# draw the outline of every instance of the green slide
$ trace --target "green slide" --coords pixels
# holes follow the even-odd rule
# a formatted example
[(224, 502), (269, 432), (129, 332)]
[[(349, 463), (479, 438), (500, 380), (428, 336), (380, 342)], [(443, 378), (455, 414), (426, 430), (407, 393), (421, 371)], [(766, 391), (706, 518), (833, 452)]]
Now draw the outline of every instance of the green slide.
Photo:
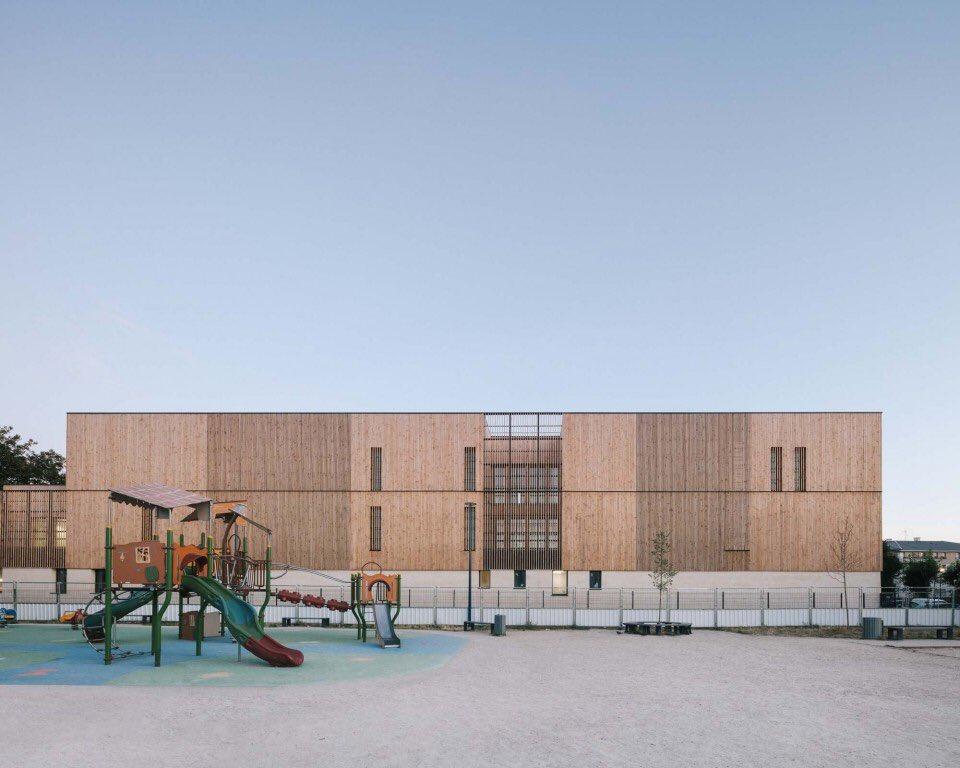
[(182, 587), (200, 596), (221, 612), (224, 621), (234, 637), (245, 649), (273, 666), (284, 667), (299, 667), (303, 661), (303, 654), (299, 650), (288, 648), (277, 642), (263, 631), (255, 608), (214, 579), (184, 574), (181, 583)]
[[(134, 589), (128, 598), (112, 603), (112, 617), (115, 622), (137, 609), (145, 605), (151, 601), (153, 594), (153, 589)], [(88, 615), (83, 619), (83, 633), (89, 642), (102, 642), (104, 638), (104, 615), (102, 610)]]

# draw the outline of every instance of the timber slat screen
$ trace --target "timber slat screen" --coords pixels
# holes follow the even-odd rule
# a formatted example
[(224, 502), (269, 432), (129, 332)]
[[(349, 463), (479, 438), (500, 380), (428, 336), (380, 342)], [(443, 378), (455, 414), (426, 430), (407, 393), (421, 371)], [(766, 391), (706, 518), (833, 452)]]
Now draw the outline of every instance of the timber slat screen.
[(66, 568), (66, 493), (62, 490), (3, 490), (0, 502), (0, 567), (19, 568)]
[(485, 419), (484, 460), (484, 569), (539, 569), (556, 570), (561, 567), (562, 500), (562, 413), (521, 413), (517, 414), (486, 414)]

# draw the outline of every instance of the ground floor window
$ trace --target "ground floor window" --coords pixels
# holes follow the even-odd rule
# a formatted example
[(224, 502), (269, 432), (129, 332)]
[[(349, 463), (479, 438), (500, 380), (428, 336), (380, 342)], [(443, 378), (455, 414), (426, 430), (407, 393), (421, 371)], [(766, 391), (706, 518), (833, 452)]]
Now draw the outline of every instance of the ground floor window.
[(552, 595), (568, 595), (568, 576), (567, 571), (558, 570), (552, 572)]
[(602, 571), (598, 570), (591, 570), (589, 573), (589, 588), (598, 590), (602, 588)]
[(526, 589), (526, 570), (514, 570), (514, 589)]
[(99, 593), (105, 590), (105, 569), (94, 569), (94, 589), (95, 593)]
[(67, 591), (67, 570), (64, 568), (58, 568), (56, 571), (56, 588), (58, 593), (63, 594)]
[(479, 588), (484, 589), (490, 589), (490, 570), (479, 570), (478, 581)]

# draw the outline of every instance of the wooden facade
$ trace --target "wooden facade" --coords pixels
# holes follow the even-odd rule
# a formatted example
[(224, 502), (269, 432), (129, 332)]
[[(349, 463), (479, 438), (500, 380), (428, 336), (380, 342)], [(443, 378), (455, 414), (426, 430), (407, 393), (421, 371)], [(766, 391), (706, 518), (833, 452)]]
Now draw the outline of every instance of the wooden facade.
[[(476, 504), (477, 541), (485, 543), (487, 566), (543, 567), (542, 562), (568, 570), (646, 570), (651, 539), (659, 529), (671, 532), (675, 564), (686, 571), (830, 571), (831, 539), (844, 518), (854, 523), (862, 572), (881, 569), (881, 419), (878, 413), (573, 413), (551, 415), (551, 434), (540, 437), (540, 456), (530, 429), (537, 414), (523, 414), (505, 460), (502, 423), (511, 417), (478, 413), (381, 414), (304, 413), (70, 414), (67, 419), (66, 565), (73, 568), (99, 568), (107, 487), (138, 482), (159, 482), (204, 493), (217, 500), (246, 499), (256, 515), (275, 528), (275, 559), (314, 568), (345, 571), (373, 559), (394, 570), (463, 570), (463, 505)], [(501, 513), (496, 477), (525, 477), (524, 505), (510, 513), (524, 521), (524, 550), (499, 559), (497, 531), (483, 529)], [(559, 520), (557, 555), (537, 559), (525, 549), (541, 535), (539, 518)], [(771, 491), (771, 448), (783, 448), (782, 492)], [(115, 523), (117, 542), (136, 537), (140, 521), (133, 516)], [(465, 490), (465, 455), (475, 455), (475, 490)], [(377, 506), (380, 550), (371, 551), (371, 511)], [(378, 447), (380, 491), (371, 488), (371, 454)], [(556, 500), (547, 487), (548, 472), (560, 474)], [(524, 470), (503, 471), (504, 462), (524, 463)]]

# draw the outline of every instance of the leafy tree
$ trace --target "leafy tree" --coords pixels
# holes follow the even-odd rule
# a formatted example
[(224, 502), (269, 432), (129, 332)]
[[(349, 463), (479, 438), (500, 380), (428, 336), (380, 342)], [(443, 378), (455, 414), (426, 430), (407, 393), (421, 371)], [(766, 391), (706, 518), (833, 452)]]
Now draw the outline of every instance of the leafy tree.
[(65, 483), (65, 458), (54, 450), (35, 451), (36, 441), (29, 439), (24, 439), (9, 426), (0, 426), (0, 484), (7, 485), (60, 485)]
[(896, 587), (896, 579), (903, 569), (903, 562), (886, 540), (883, 544), (883, 554), (881, 578), (881, 589), (892, 589)]
[(672, 582), (678, 571), (673, 566), (669, 557), (671, 546), (668, 532), (661, 530), (655, 535), (651, 552), (651, 579), (654, 586), (659, 592), (658, 609), (658, 622), (660, 621), (663, 608), (664, 595), (669, 589)]
[(942, 575), (943, 582), (949, 584), (954, 588), (955, 598), (960, 598), (960, 560), (956, 560), (946, 568)]
[(922, 558), (912, 559), (904, 566), (902, 573), (902, 581), (908, 587), (914, 590), (925, 590), (929, 588), (930, 584), (939, 572), (939, 565), (929, 550)]

